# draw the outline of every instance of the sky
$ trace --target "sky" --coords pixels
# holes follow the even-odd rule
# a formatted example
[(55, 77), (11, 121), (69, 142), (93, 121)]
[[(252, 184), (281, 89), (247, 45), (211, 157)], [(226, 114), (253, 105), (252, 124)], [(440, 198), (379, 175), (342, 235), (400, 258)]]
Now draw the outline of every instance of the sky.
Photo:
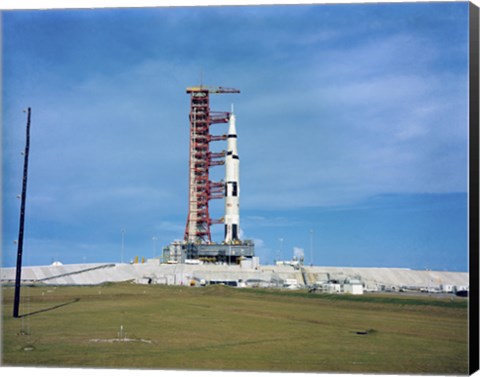
[[(307, 264), (326, 266), (389, 267), (458, 271), (468, 271), (468, 2), (438, 3), (342, 4), (271, 6), (184, 7), (114, 9), (2, 11), (3, 63), (2, 164), (2, 266), (15, 266), (21, 189), (26, 118), (23, 108), (32, 107), (32, 118), (24, 251), (24, 264), (121, 262), (123, 228), (123, 261), (160, 254), (162, 246), (183, 237), (188, 209), (189, 98), (184, 89), (200, 84), (238, 88), (241, 94), (211, 95), (211, 110), (227, 111), (234, 104), (237, 122), (241, 185), (241, 236), (253, 240), (262, 265), (303, 253)], [(211, 201), (210, 214), (215, 218), (223, 217), (223, 200)], [(213, 241), (222, 242), (223, 225), (212, 226)], [(211, 168), (213, 180), (223, 179), (224, 167)], [(212, 134), (225, 134), (227, 125), (212, 125)], [(210, 146), (213, 151), (225, 150), (227, 144), (217, 141)]]

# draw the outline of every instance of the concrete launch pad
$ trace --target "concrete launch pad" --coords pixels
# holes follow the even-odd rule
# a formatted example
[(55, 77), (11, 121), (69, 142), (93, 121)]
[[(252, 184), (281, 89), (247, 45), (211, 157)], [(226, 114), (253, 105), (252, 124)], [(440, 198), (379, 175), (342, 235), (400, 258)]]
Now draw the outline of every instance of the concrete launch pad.
[[(96, 285), (109, 282), (132, 282), (142, 284), (186, 285), (198, 285), (202, 282), (216, 284), (221, 283), (237, 286), (282, 288), (286, 282), (296, 282), (296, 288), (307, 288), (319, 283), (331, 280), (342, 281), (356, 279), (361, 281), (366, 291), (400, 291), (404, 289), (426, 292), (447, 292), (451, 289), (460, 290), (469, 289), (469, 272), (432, 271), (428, 270), (415, 270), (403, 268), (367, 268), (306, 266), (301, 269), (285, 265), (261, 265), (254, 263), (244, 263), (258, 260), (252, 257), (237, 265), (229, 264), (195, 264), (181, 263), (163, 264), (157, 259), (149, 259), (146, 263), (130, 264), (117, 264), (113, 263), (40, 266), (24, 267), (22, 273), (22, 284), (59, 285)], [(0, 268), (0, 283), (5, 284), (13, 284), (15, 277), (15, 268)]]

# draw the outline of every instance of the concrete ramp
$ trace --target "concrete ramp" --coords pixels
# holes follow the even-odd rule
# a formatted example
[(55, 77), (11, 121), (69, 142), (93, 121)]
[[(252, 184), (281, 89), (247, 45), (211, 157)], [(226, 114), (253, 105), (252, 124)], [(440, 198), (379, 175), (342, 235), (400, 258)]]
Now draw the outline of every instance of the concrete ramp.
[[(96, 285), (108, 282), (119, 282), (132, 281), (147, 284), (189, 285), (193, 281), (229, 281), (233, 280), (247, 282), (256, 282), (273, 286), (280, 286), (286, 281), (296, 280), (299, 286), (310, 286), (317, 282), (324, 282), (330, 278), (347, 279), (359, 279), (367, 286), (374, 286), (399, 287), (403, 286), (422, 287), (437, 287), (443, 285), (449, 285), (459, 287), (469, 287), (469, 274), (465, 272), (424, 271), (396, 268), (365, 268), (343, 267), (304, 267), (300, 269), (296, 269), (291, 266), (260, 266), (256, 268), (246, 268), (239, 265), (198, 265), (176, 264), (161, 264), (155, 259), (142, 264), (119, 264), (113, 263), (40, 266), (28, 266), (23, 268), (22, 275), (22, 283), (34, 283), (49, 285)], [(13, 284), (15, 280), (15, 268), (0, 268), (0, 281), (4, 284)]]

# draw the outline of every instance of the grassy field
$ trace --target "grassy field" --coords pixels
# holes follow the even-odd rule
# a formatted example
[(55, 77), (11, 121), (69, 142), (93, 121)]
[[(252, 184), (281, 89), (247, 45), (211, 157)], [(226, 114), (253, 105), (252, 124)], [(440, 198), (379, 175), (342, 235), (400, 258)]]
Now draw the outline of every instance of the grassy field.
[(266, 290), (240, 289), (217, 286), (201, 288), (113, 284), (93, 287), (25, 287), (22, 291), (21, 318), (12, 318), (13, 287), (3, 287), (2, 364), (8, 366), (47, 366), (92, 367), (259, 371), (439, 374), (467, 374), (467, 300), (459, 298), (434, 298), (369, 295), (357, 296), (340, 296)]

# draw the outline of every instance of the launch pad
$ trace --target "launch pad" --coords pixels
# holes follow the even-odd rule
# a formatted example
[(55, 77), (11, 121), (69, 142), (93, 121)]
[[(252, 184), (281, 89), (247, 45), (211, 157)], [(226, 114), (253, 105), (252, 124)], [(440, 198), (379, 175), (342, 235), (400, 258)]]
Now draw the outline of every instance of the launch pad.
[(195, 260), (205, 263), (224, 264), (240, 264), (242, 260), (253, 258), (255, 256), (254, 249), (254, 241), (246, 240), (238, 244), (218, 244), (214, 243), (210, 244), (202, 244), (186, 243), (182, 241), (176, 241), (167, 246), (163, 250), (163, 261), (167, 263), (187, 263), (189, 260), (191, 264)]

